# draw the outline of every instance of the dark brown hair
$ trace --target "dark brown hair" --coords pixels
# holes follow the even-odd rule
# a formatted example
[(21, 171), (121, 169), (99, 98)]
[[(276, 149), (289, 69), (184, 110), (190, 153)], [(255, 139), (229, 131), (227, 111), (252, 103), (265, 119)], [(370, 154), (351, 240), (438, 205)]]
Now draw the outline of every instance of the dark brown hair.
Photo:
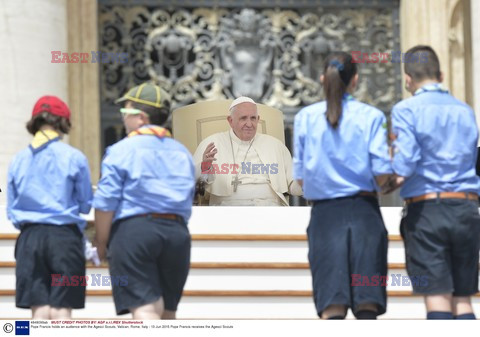
[(130, 101), (132, 107), (140, 110), (148, 114), (151, 124), (161, 126), (167, 121), (170, 113), (170, 105), (169, 101), (163, 102), (164, 106), (160, 108), (154, 107), (149, 105), (136, 102)]
[(404, 58), (404, 72), (412, 78), (416, 82), (418, 82), (427, 79), (434, 79), (439, 81), (441, 76), (439, 60), (434, 50), (430, 46), (424, 45), (419, 45), (410, 49), (405, 53)]
[(357, 67), (355, 63), (352, 63), (352, 58), (350, 54), (343, 52), (332, 52), (326, 59), (323, 72), (324, 78), (323, 85), (327, 107), (326, 115), (329, 123), (333, 128), (337, 129), (342, 112), (342, 99), (351, 80), (357, 72)]
[(61, 132), (65, 134), (68, 134), (71, 128), (71, 123), (67, 118), (54, 115), (47, 112), (43, 112), (33, 117), (30, 121), (27, 122), (26, 127), (30, 134), (35, 135), (39, 131), (42, 126), (46, 125), (50, 125), (56, 130)]

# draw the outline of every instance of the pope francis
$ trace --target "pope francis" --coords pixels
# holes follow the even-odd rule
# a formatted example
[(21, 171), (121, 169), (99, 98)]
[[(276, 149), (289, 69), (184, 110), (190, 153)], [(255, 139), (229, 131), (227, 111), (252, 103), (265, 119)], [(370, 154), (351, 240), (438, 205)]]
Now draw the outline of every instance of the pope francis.
[(302, 190), (298, 183), (292, 179), (292, 159), (290, 153), (283, 143), (274, 137), (256, 132), (259, 119), (256, 103), (249, 97), (239, 97), (233, 101), (229, 108), (230, 114), (227, 119), (231, 127), (229, 131), (213, 134), (202, 141), (197, 148), (194, 155), (197, 177), (206, 183), (206, 190), (210, 195), (209, 205), (214, 206), (289, 206), (285, 195), (302, 195)]

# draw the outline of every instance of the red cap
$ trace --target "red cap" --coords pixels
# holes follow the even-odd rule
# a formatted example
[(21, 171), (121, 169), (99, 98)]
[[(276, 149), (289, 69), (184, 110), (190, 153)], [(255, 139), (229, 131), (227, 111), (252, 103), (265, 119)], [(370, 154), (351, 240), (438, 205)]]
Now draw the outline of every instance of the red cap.
[(55, 96), (42, 96), (36, 103), (33, 109), (32, 116), (33, 117), (43, 112), (47, 112), (51, 114), (69, 119), (71, 114), (69, 109), (65, 102)]

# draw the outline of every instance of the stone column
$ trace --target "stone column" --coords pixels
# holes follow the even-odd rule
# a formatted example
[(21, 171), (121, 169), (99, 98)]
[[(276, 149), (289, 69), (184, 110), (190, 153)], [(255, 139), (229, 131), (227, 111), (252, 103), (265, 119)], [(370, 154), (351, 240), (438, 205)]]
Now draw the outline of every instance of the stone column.
[[(26, 130), (25, 125), (30, 118), (34, 104), (39, 97), (47, 94), (56, 95), (68, 103), (69, 99), (68, 90), (68, 64), (51, 63), (51, 50), (58, 50), (67, 51), (67, 0), (38, 0), (34, 1), (0, 1), (0, 53), (1, 57), (0, 68), (1, 79), (0, 84), (1, 110), (0, 136), (1, 141), (0, 152), (0, 187), (2, 191), (0, 195), (0, 205), (6, 205), (6, 178), (9, 164), (15, 153), (28, 146), (31, 138)], [(5, 216), (2, 210), (1, 219)]]
[(480, 24), (477, 20), (480, 16), (480, 1), (470, 1), (471, 25), (472, 56), (472, 76), (473, 106), (476, 114), (477, 124), (480, 124)]
[[(471, 104), (471, 95), (469, 91), (471, 84), (470, 72), (471, 60), (469, 51), (470, 45), (469, 35), (468, 18), (469, 0), (401, 0), (400, 5), (400, 15), (401, 47), (404, 52), (415, 45), (422, 44), (430, 45), (435, 50), (439, 57), (442, 71), (444, 75), (444, 83), (454, 96), (461, 100)], [(408, 93), (404, 90), (404, 97), (409, 97)]]
[(72, 110), (72, 122), (74, 126), (70, 135), (70, 144), (80, 149), (88, 157), (92, 178), (92, 183), (96, 185), (100, 172), (100, 108), (99, 85), (99, 63), (92, 63), (91, 51), (98, 51), (98, 33), (97, 0), (69, 0), (67, 6), (68, 28), (68, 49), (70, 53), (76, 52), (89, 54), (89, 63), (71, 63), (68, 67), (68, 94), (70, 106)]

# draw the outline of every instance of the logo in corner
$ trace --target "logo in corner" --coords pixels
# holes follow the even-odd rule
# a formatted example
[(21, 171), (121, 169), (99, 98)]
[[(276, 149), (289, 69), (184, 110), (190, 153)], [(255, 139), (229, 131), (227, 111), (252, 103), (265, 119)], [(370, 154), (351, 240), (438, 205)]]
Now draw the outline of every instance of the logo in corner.
[(30, 330), (29, 321), (15, 321), (15, 335), (29, 335)]
[(4, 323), (3, 330), (3, 331), (7, 333), (11, 333), (13, 330), (13, 325), (10, 323), (6, 323), (5, 325)]

